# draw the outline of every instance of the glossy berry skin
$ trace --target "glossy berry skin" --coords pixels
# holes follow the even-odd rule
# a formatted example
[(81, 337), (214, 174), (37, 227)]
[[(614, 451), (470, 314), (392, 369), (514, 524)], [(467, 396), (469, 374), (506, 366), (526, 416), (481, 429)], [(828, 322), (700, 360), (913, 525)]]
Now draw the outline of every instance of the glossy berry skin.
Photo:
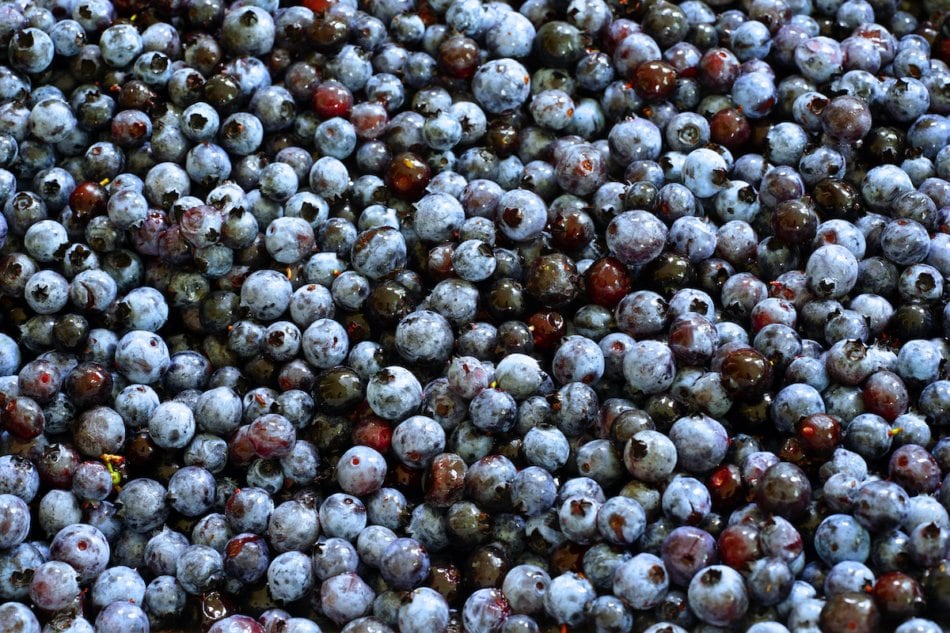
[(863, 100), (850, 96), (844, 96), (833, 99), (822, 111), (821, 116), (822, 126), (825, 132), (834, 137), (846, 142), (854, 142), (864, 137), (871, 128), (871, 116), (868, 106)]
[(395, 155), (390, 162), (384, 175), (386, 184), (398, 197), (412, 201), (416, 200), (421, 197), (430, 179), (431, 171), (428, 165), (413, 153), (407, 152)]
[(762, 508), (788, 518), (800, 515), (806, 508), (811, 499), (811, 485), (805, 473), (798, 467), (784, 461), (769, 467), (756, 489), (756, 500)]
[(880, 613), (872, 598), (868, 594), (852, 593), (844, 593), (833, 597), (827, 601), (821, 612), (820, 620), (822, 629), (833, 632), (850, 630), (865, 631), (875, 630), (880, 624)]
[(938, 486), (940, 470), (933, 456), (919, 445), (909, 444), (897, 448), (892, 454), (889, 463), (889, 472), (893, 480), (910, 493), (925, 494), (932, 493)]
[(900, 377), (890, 371), (878, 371), (869, 377), (865, 387), (865, 407), (868, 412), (880, 415), (888, 421), (892, 421), (905, 411), (909, 400), (906, 387)]
[(920, 615), (924, 609), (925, 601), (921, 587), (915, 579), (904, 573), (895, 571), (883, 574), (875, 581), (872, 592), (875, 602), (884, 618), (896, 621), (903, 621)]
[(585, 287), (588, 297), (596, 304), (612, 309), (628, 294), (632, 287), (631, 276), (622, 263), (614, 258), (606, 257), (596, 261), (584, 272)]
[(840, 442), (842, 435), (839, 422), (834, 417), (819, 413), (800, 419), (796, 426), (796, 434), (805, 452), (819, 456), (826, 456), (831, 454)]
[(771, 365), (768, 361), (759, 351), (749, 348), (741, 348), (730, 352), (723, 361), (720, 371), (722, 375), (722, 383), (726, 393), (735, 398), (750, 398), (760, 394), (768, 388), (772, 380), (772, 372)]
[(868, 481), (858, 489), (855, 499), (855, 509), (854, 514), (857, 521), (868, 529), (877, 532), (894, 526), (901, 521), (908, 511), (909, 498), (907, 494), (900, 486), (895, 483), (884, 481)]

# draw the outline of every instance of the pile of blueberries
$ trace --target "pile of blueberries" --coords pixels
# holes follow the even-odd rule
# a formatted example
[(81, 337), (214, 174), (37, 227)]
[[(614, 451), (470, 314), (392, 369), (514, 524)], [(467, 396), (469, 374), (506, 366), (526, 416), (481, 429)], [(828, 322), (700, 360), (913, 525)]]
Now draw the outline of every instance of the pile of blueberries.
[(950, 0), (191, 0), (3, 0), (0, 8), (0, 631), (6, 633), (566, 633), (942, 633), (950, 621)]

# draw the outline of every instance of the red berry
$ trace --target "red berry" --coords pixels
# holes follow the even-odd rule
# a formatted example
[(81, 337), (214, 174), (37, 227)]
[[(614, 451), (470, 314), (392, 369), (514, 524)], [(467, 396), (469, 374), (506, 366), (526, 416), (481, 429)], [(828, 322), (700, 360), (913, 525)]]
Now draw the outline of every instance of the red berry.
[(338, 82), (332, 80), (321, 83), (313, 94), (313, 110), (322, 118), (349, 117), (353, 106), (353, 96), (347, 87)]

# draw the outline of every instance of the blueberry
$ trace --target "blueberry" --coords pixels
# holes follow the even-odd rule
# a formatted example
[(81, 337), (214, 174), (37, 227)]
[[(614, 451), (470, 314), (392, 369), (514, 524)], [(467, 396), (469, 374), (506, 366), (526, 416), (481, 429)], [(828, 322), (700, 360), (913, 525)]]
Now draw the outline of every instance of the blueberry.
[(384, 579), (392, 586), (407, 589), (417, 586), (428, 574), (430, 565), (428, 555), (424, 548), (416, 540), (409, 538), (397, 538), (385, 548), (380, 559), (380, 571)]
[(215, 488), (215, 482), (213, 474), (206, 469), (196, 466), (186, 466), (173, 474), (168, 483), (168, 493), (172, 507), (180, 513), (186, 516), (199, 516), (211, 508), (214, 500)]
[(626, 264), (642, 265), (651, 261), (659, 255), (667, 238), (667, 228), (654, 216), (644, 211), (629, 211), (616, 216), (607, 229), (607, 244), (613, 255)]
[(314, 572), (317, 579), (324, 580), (342, 573), (351, 572), (356, 570), (358, 559), (357, 551), (349, 542), (339, 538), (332, 537), (318, 542), (313, 549), (312, 559)]
[(115, 566), (108, 569), (96, 579), (91, 592), (93, 604), (98, 607), (103, 608), (114, 602), (120, 601), (140, 604), (143, 600), (146, 588), (145, 582), (134, 569), (121, 566)]
[(677, 455), (675, 446), (669, 438), (658, 432), (651, 430), (645, 430), (637, 433), (627, 441), (624, 452), (624, 462), (629, 472), (637, 478), (644, 481), (663, 481), (669, 477), (677, 463)]
[(407, 500), (401, 492), (393, 488), (382, 488), (367, 499), (366, 510), (369, 523), (386, 527), (392, 530), (399, 529), (404, 523), (409, 513)]
[(175, 615), (179, 613), (184, 606), (186, 598), (185, 592), (173, 575), (162, 575), (154, 578), (146, 588), (143, 603), (143, 607), (151, 617), (161, 620), (173, 619)]
[(357, 542), (357, 550), (361, 559), (369, 565), (378, 568), (379, 563), (382, 553), (389, 544), (397, 538), (394, 532), (388, 528), (380, 525), (370, 525), (360, 532)]
[(503, 593), (496, 589), (483, 588), (474, 592), (466, 599), (462, 612), (462, 620), (465, 630), (475, 633), (489, 633), (495, 631), (501, 631), (505, 621), (510, 613), (510, 607)]
[(748, 118), (762, 118), (770, 113), (776, 102), (776, 87), (771, 77), (763, 72), (755, 72), (741, 75), (732, 85), (731, 94), (733, 100)]
[(613, 583), (614, 594), (618, 596), (632, 609), (649, 609), (655, 607), (665, 595), (669, 585), (669, 577), (661, 559), (651, 554), (641, 553), (620, 565), (616, 570)]
[(561, 501), (558, 514), (561, 531), (573, 542), (583, 543), (592, 541), (597, 532), (597, 516), (601, 505), (597, 500), (583, 496), (573, 496)]
[(322, 318), (312, 322), (305, 331), (301, 342), (304, 354), (308, 361), (315, 366), (321, 368), (328, 368), (339, 364), (345, 359), (349, 349), (349, 341), (345, 330), (339, 323), (331, 319)]
[(714, 560), (715, 542), (711, 535), (699, 528), (688, 526), (682, 526), (672, 530), (662, 543), (662, 558), (666, 569), (670, 576), (671, 582), (684, 587), (688, 585), (692, 577), (701, 569)]
[(701, 482), (691, 477), (675, 477), (668, 485), (662, 496), (662, 507), (665, 515), (678, 522), (695, 524), (702, 520), (711, 510), (711, 500), (708, 490)]
[(109, 560), (110, 548), (102, 532), (92, 526), (81, 524), (76, 524), (65, 527), (56, 534), (49, 546), (49, 560), (65, 562), (74, 568), (79, 575), (80, 583), (84, 584), (90, 582), (106, 569)]
[(144, 556), (149, 569), (153, 573), (157, 575), (168, 574), (174, 574), (179, 556), (190, 545), (187, 537), (179, 533), (166, 528), (151, 538), (146, 545)]
[(594, 588), (586, 579), (575, 573), (569, 572), (551, 579), (546, 589), (544, 597), (544, 606), (547, 613), (558, 622), (572, 626), (577, 626), (587, 620), (587, 612), (596, 595)]
[(725, 457), (728, 446), (728, 438), (725, 428), (715, 420), (707, 416), (697, 416), (678, 419), (669, 430), (669, 436), (675, 446), (679, 465), (690, 472), (703, 472), (708, 471), (719, 465)]
[(338, 493), (328, 497), (320, 507), (320, 526), (327, 535), (343, 538), (350, 540), (354, 539), (365, 526), (367, 519), (367, 512), (365, 507), (359, 499), (342, 493)]
[(178, 559), (176, 570), (176, 577), (185, 591), (194, 595), (212, 587), (223, 579), (224, 573), (222, 556), (215, 550), (205, 545), (190, 545)]
[(121, 631), (128, 631), (132, 633), (147, 633), (150, 629), (148, 617), (141, 608), (130, 602), (118, 601), (110, 604), (103, 609), (96, 618), (96, 630), (108, 633), (117, 633)]
[(638, 342), (629, 350), (624, 358), (624, 375), (628, 384), (633, 388), (643, 393), (650, 394), (662, 392), (672, 384), (675, 374), (675, 364), (672, 352), (668, 346), (662, 343), (647, 340)]
[(312, 590), (314, 581), (311, 562), (308, 556), (299, 552), (288, 552), (279, 555), (272, 560), (267, 570), (267, 585), (271, 595), (279, 602), (293, 602), (303, 597)]
[(146, 533), (160, 526), (168, 515), (168, 507), (166, 498), (167, 492), (164, 486), (154, 480), (141, 478), (130, 481), (120, 492), (117, 498), (117, 503), (122, 510), (122, 516), (123, 522), (127, 529), (137, 533)]
[(886, 210), (893, 201), (901, 194), (913, 190), (913, 186), (908, 175), (895, 166), (891, 165), (880, 165), (870, 169), (861, 184), (861, 191), (862, 195), (872, 210), (879, 212)]
[(454, 342), (454, 336), (449, 323), (445, 317), (436, 312), (428, 310), (419, 310), (408, 315), (401, 320), (395, 330), (395, 343), (396, 349), (403, 358), (411, 363), (428, 364), (442, 363), (449, 358)]
[(378, 227), (366, 231), (360, 234), (353, 246), (352, 255), (352, 264), (355, 270), (369, 278), (375, 280), (403, 267), (406, 262), (407, 253), (405, 237), (394, 227)]
[(137, 330), (128, 333), (119, 340), (115, 353), (116, 369), (132, 382), (148, 384), (157, 382), (168, 368), (171, 363), (167, 346), (163, 339), (149, 332)]
[(858, 269), (857, 261), (852, 253), (842, 246), (834, 244), (821, 247), (815, 250), (808, 260), (806, 267), (809, 286), (813, 291), (820, 296), (828, 298), (839, 298), (850, 292), (857, 280)]
[(847, 560), (862, 562), (870, 555), (870, 538), (867, 531), (853, 518), (848, 515), (835, 514), (824, 519), (816, 532), (815, 539), (815, 544), (818, 554), (826, 563), (831, 564)]
[(898, 219), (888, 224), (881, 234), (881, 248), (884, 255), (895, 264), (902, 265), (919, 263), (925, 260), (930, 250), (930, 241), (926, 229), (916, 221), (909, 219)]
[(28, 459), (12, 455), (0, 456), (0, 494), (8, 494), (17, 496), (27, 503), (31, 502), (38, 492), (40, 484), (39, 474), (34, 464)]
[(527, 516), (532, 516), (540, 514), (552, 507), (556, 496), (556, 486), (553, 478), (546, 469), (535, 466), (530, 466), (517, 473), (511, 485), (511, 498), (513, 507)]
[(380, 488), (386, 475), (387, 467), (383, 456), (370, 447), (355, 446), (346, 451), (340, 458), (337, 468), (336, 475), (342, 489), (349, 494), (362, 495), (374, 492)]
[(37, 28), (24, 28), (13, 35), (9, 41), (8, 53), (11, 65), (19, 71), (29, 73), (39, 73), (46, 69), (53, 60), (55, 52), (54, 43), (47, 33)]
[(682, 171), (683, 184), (699, 198), (708, 198), (717, 194), (728, 182), (728, 167), (723, 157), (718, 153), (709, 149), (701, 148), (694, 150), (688, 154), (683, 165)]
[(779, 603), (787, 597), (794, 581), (794, 576), (787, 563), (779, 559), (771, 558), (757, 559), (750, 568), (748, 588), (750, 597), (755, 600), (766, 605)]
[(661, 132), (653, 123), (646, 119), (640, 118), (635, 118), (629, 121), (622, 122), (614, 126), (608, 135), (611, 152), (620, 163), (626, 165), (635, 160), (656, 160), (660, 154), (662, 142)]
[(570, 446), (562, 431), (550, 426), (539, 426), (528, 430), (524, 438), (524, 450), (527, 461), (534, 466), (540, 467), (550, 472), (555, 472), (567, 463), (569, 456)]
[(517, 405), (513, 397), (504, 391), (497, 389), (483, 389), (472, 400), (469, 407), (469, 416), (473, 425), (480, 430), (486, 432), (504, 432), (510, 430), (516, 423)]
[(391, 366), (382, 369), (371, 377), (367, 385), (366, 395), (369, 405), (377, 415), (392, 420), (403, 419), (418, 409), (422, 402), (422, 389), (417, 379), (406, 369), (396, 366)]
[(340, 117), (333, 117), (317, 126), (314, 135), (314, 143), (320, 150), (323, 155), (342, 160), (351, 155), (356, 148), (357, 142), (357, 135), (352, 123)]
[(26, 537), (30, 528), (30, 519), (27, 505), (21, 498), (8, 494), (2, 494), (0, 498), (0, 512), (4, 518), (4, 528), (0, 533), (0, 541), (5, 549), (19, 545)]
[(513, 59), (507, 57), (482, 64), (476, 72), (472, 80), (472, 90), (475, 97), (489, 112), (495, 113), (519, 107), (527, 99), (530, 88), (530, 78), (524, 67)]
[(690, 582), (688, 591), (689, 601), (698, 618), (715, 626), (726, 626), (744, 616), (749, 604), (749, 599), (742, 576), (732, 568), (722, 565), (713, 565), (698, 572)]
[(349, 622), (367, 613), (371, 606), (375, 595), (372, 589), (355, 573), (347, 573), (338, 575), (324, 581), (320, 591), (323, 610), (326, 615), (338, 623)]
[(249, 532), (256, 534), (262, 534), (266, 531), (271, 515), (274, 510), (274, 502), (266, 491), (256, 488), (242, 488), (234, 491), (227, 500), (225, 508), (225, 514), (228, 527), (236, 533)]

